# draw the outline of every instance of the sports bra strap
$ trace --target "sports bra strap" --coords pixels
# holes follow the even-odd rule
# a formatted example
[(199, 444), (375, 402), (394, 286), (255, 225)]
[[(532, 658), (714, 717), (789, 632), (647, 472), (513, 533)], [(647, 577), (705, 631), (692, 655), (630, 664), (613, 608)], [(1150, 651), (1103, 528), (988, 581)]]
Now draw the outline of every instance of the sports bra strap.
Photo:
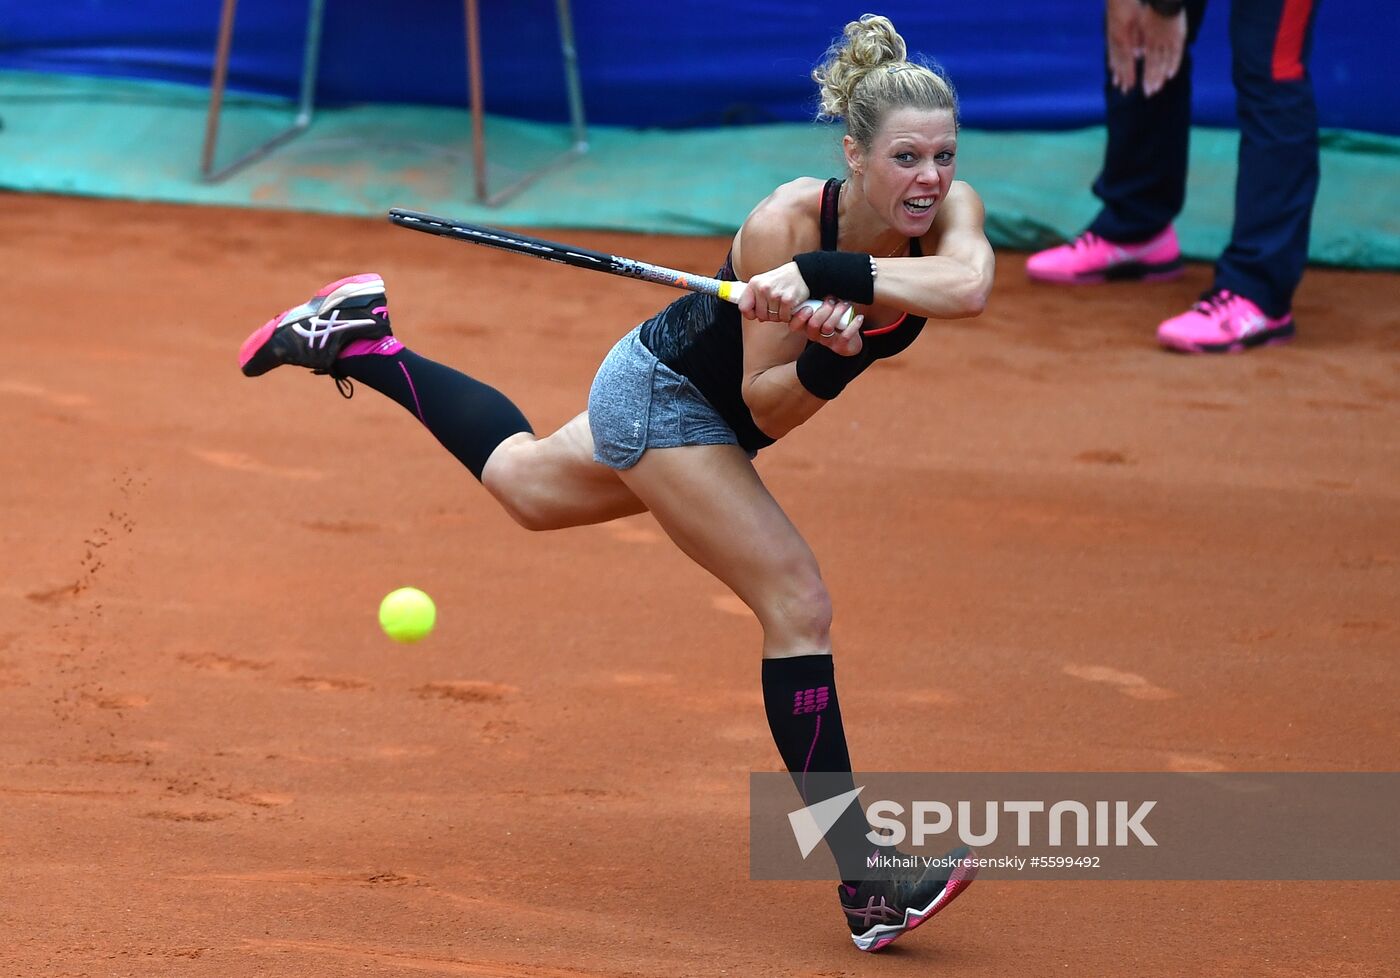
[[(821, 199), (820, 218), (821, 250), (826, 251), (837, 250), (839, 223), (838, 207), (840, 190), (844, 180), (834, 177), (827, 180), (824, 186)], [(921, 241), (917, 238), (910, 238), (910, 257), (922, 257)]]
[(833, 251), (837, 249), (838, 231), (838, 215), (839, 193), (843, 181), (839, 178), (831, 178), (825, 183), (822, 195), (820, 215), (821, 233), (821, 251)]

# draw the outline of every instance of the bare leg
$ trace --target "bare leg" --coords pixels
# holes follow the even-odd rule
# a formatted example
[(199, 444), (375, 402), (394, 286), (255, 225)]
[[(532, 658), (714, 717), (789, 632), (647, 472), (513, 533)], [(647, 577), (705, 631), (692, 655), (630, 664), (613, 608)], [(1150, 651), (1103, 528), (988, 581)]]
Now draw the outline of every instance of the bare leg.
[(503, 441), (488, 458), (482, 474), (482, 484), (521, 526), (535, 531), (598, 523), (643, 512), (647, 509), (614, 470), (593, 460), (593, 441), (586, 413), (580, 414), (544, 439), (524, 432)]
[(685, 553), (727, 585), (754, 611), (764, 629), (764, 658), (830, 653), (831, 604), (815, 558), (807, 544), (760, 479), (751, 462), (736, 445), (649, 449), (635, 467), (619, 474), (623, 481)]
[[(682, 550), (731, 588), (756, 613), (764, 632), (762, 682), (765, 711), (774, 741), (805, 805), (854, 788), (830, 644), (831, 604), (812, 551), (763, 484), (746, 455), (735, 446), (692, 446), (647, 451), (638, 464), (620, 475)], [(853, 887), (862, 877), (871, 848), (865, 816), (858, 806), (849, 807), (825, 835), (844, 882)], [(827, 776), (809, 784), (808, 775), (824, 771)]]

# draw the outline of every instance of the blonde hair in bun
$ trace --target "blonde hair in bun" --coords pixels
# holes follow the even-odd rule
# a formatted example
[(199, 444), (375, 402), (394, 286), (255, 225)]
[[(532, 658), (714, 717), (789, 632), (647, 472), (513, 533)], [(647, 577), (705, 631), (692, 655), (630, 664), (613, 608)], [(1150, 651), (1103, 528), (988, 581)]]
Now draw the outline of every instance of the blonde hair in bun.
[(847, 132), (862, 146), (868, 149), (888, 110), (907, 107), (930, 110), (948, 110), (957, 118), (957, 100), (952, 85), (937, 66), (907, 61), (907, 46), (888, 17), (865, 13), (857, 20), (847, 24), (840, 39), (829, 49), (824, 60), (811, 74), (822, 94), (818, 118), (845, 120)]

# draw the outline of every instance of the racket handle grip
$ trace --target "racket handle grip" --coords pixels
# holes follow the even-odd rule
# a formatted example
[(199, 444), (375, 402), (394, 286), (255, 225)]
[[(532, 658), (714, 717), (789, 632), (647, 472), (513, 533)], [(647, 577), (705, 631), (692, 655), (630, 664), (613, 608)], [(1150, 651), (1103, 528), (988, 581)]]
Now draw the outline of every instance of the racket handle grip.
[[(844, 329), (852, 323), (856, 315), (854, 309), (848, 306), (845, 312), (841, 317), (838, 328)], [(798, 310), (805, 309), (810, 309), (814, 311), (820, 308), (822, 304), (820, 300), (810, 299), (800, 304), (794, 311), (794, 315)]]
[[(747, 288), (746, 283), (738, 282), (720, 281), (717, 296), (722, 300), (737, 304), (742, 300)], [(810, 299), (798, 305), (794, 310), (794, 316), (798, 310), (807, 309), (814, 311), (820, 308), (822, 304), (820, 300)], [(849, 326), (854, 319), (856, 314), (853, 309), (848, 307), (839, 324), (839, 328), (843, 329)]]

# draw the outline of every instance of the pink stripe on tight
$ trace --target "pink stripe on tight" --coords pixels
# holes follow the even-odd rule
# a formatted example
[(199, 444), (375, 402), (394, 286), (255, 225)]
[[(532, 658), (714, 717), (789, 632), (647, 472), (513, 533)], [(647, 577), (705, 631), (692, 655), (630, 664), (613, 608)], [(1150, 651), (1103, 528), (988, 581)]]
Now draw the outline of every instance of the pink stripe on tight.
[(399, 364), (412, 393), (418, 418), (426, 426), (426, 421), (424, 417), (416, 390), (406, 365), (401, 360)]
[(356, 339), (347, 344), (336, 359), (373, 354), (390, 356), (404, 349), (404, 345), (393, 336), (377, 339)]

